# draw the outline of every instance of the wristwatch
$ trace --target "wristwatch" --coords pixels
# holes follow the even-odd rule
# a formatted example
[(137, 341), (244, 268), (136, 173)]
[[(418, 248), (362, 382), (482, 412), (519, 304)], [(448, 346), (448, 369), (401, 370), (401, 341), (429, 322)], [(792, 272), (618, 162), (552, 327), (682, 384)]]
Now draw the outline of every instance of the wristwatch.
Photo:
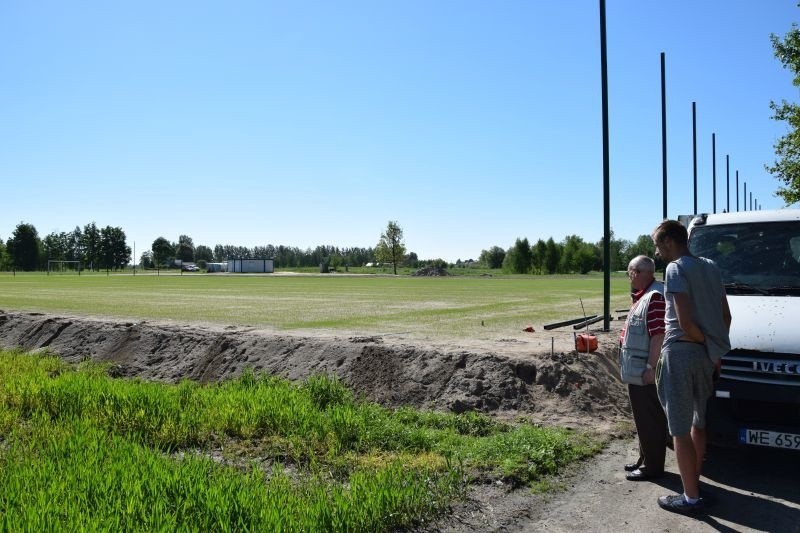
[(655, 368), (648, 362), (646, 365), (646, 369), (648, 370), (652, 370)]

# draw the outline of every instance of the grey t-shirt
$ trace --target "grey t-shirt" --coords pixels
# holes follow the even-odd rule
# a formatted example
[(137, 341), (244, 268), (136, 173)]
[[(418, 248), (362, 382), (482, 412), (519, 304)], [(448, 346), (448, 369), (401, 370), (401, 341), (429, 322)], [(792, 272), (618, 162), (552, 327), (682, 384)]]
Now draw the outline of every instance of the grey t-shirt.
[(714, 262), (705, 258), (686, 255), (668, 264), (665, 271), (665, 333), (664, 346), (672, 344), (685, 334), (679, 325), (674, 303), (674, 293), (689, 293), (694, 319), (705, 336), (708, 355), (715, 363), (731, 349), (727, 326), (724, 321), (721, 304), (724, 293), (724, 287), (720, 270)]

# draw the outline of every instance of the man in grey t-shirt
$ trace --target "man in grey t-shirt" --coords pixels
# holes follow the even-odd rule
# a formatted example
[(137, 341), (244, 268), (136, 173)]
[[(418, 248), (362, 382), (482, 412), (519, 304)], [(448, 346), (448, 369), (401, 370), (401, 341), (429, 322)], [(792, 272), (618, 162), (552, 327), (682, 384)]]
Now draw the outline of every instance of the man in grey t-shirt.
[(669, 262), (665, 271), (665, 337), (656, 372), (658, 395), (666, 414), (670, 433), (673, 437), (675, 451), (684, 490), (684, 494), (659, 497), (658, 503), (661, 507), (674, 512), (689, 514), (703, 510), (705, 504), (699, 494), (699, 477), (706, 446), (705, 414), (707, 402), (713, 391), (713, 373), (721, 358), (730, 348), (728, 333), (731, 321), (731, 316), (720, 272), (712, 261), (692, 256), (688, 248), (687, 229), (677, 221), (667, 220), (656, 227), (652, 234), (657, 256)]

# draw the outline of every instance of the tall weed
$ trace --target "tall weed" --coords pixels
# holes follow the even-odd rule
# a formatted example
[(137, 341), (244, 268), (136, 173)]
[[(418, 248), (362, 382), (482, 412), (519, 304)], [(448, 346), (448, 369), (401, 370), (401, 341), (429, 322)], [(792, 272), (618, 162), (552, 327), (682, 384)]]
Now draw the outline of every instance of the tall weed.
[[(300, 384), (247, 372), (239, 379), (205, 386), (186, 381), (173, 385), (107, 377), (104, 367), (86, 362), (73, 369), (51, 356), (0, 352), (0, 530), (185, 530), (376, 531), (410, 526), (462, 496), (466, 477), (491, 474), (527, 484), (557, 471), (568, 462), (595, 452), (597, 444), (569, 431), (502, 424), (480, 414), (451, 415), (402, 409), (394, 411), (356, 399), (338, 380), (318, 375)], [(230, 448), (250, 451), (240, 460), (231, 460)]]

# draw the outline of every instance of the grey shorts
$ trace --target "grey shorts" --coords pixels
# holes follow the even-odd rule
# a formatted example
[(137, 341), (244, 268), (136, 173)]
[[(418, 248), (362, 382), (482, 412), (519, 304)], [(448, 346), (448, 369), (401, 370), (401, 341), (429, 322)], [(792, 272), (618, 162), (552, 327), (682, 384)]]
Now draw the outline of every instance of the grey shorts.
[(666, 414), (670, 435), (677, 436), (689, 434), (692, 426), (704, 429), (706, 422), (706, 404), (713, 392), (713, 377), (714, 365), (708, 356), (704, 345), (695, 343), (675, 342), (662, 348), (661, 356), (656, 369), (657, 394)]

